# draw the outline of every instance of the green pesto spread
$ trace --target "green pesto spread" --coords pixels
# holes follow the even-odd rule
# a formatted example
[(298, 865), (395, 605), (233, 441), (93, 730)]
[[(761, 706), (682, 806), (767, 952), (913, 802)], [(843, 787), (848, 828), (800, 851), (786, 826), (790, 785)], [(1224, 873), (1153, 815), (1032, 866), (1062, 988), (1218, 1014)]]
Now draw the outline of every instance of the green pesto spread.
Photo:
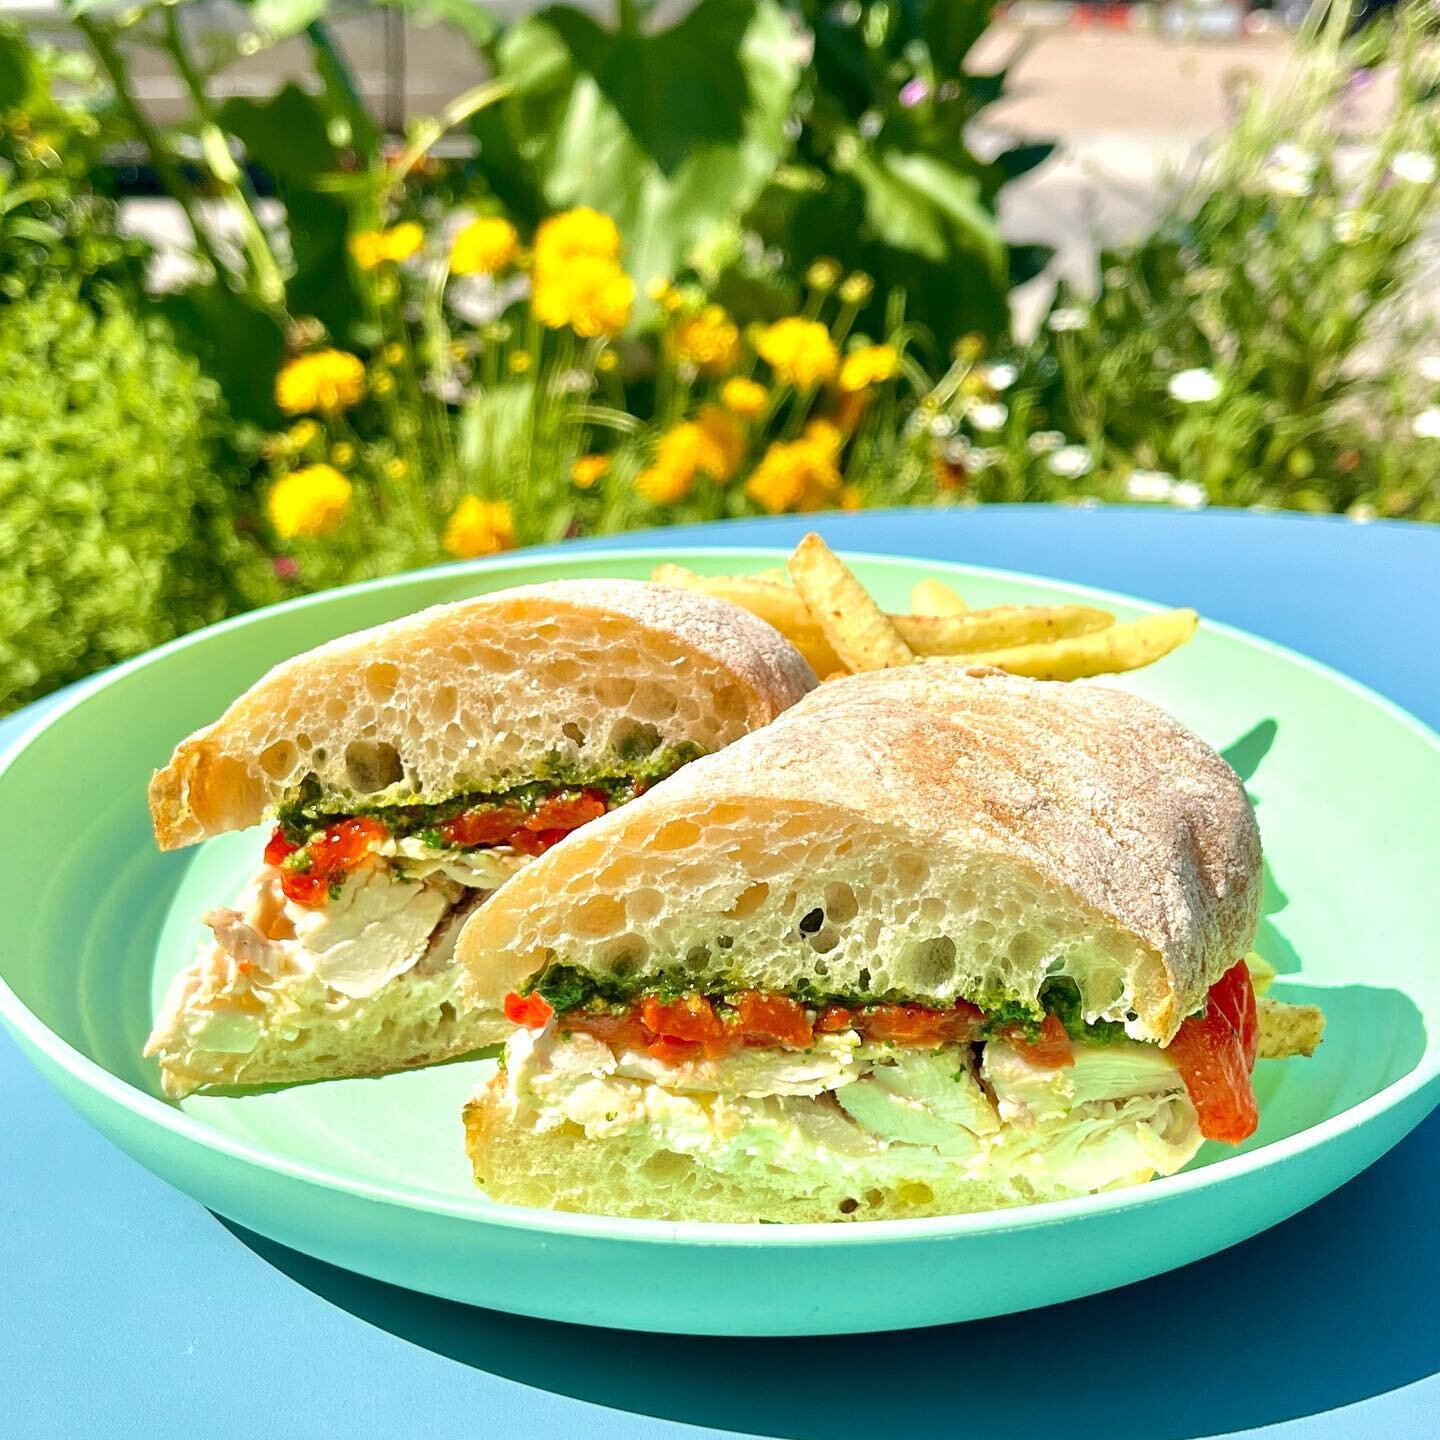
[[(697, 990), (695, 977), (682, 969), (662, 970), (641, 980), (597, 975), (573, 965), (554, 960), (530, 977), (518, 991), (523, 996), (538, 994), (560, 1015), (578, 1009), (628, 1009), (642, 995), (655, 995), (666, 1002)], [(1046, 979), (1039, 992), (1038, 1005), (1013, 1000), (979, 1008), (986, 1011), (981, 1033), (986, 1039), (1004, 1027), (1019, 1025), (1031, 1040), (1037, 1036), (1047, 1014), (1056, 1014), (1073, 1040), (1091, 1044), (1107, 1044), (1125, 1036), (1122, 1023), (1113, 1021), (1084, 1021), (1079, 990), (1074, 981), (1065, 976)], [(851, 995), (823, 992), (803, 982), (786, 990), (789, 997), (817, 1009), (832, 1003), (852, 1009), (875, 1004), (911, 1004), (934, 1007), (934, 1000), (895, 991)], [(703, 990), (714, 1005), (724, 1007), (727, 997), (751, 987), (742, 980), (707, 977)]]
[(416, 835), (435, 848), (450, 847), (438, 828), (459, 814), (480, 808), (517, 809), (527, 814), (558, 792), (575, 789), (602, 790), (611, 809), (632, 800), (641, 789), (660, 781), (705, 752), (691, 741), (636, 754), (634, 747), (621, 746), (611, 762), (585, 768), (558, 757), (549, 757), (530, 769), (534, 778), (504, 788), (474, 789), (437, 801), (364, 804), (324, 790), (315, 774), (311, 773), (277, 809), (276, 820), (291, 844), (304, 844), (309, 837), (337, 821), (355, 816), (371, 816), (382, 821), (395, 839)]

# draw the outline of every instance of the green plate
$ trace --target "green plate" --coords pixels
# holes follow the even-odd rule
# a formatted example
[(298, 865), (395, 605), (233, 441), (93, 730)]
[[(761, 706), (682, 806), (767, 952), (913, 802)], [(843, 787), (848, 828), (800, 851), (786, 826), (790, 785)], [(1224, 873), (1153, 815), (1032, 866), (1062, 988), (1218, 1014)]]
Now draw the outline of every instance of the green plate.
[[(1317, 664), (1223, 626), (1205, 625), (1185, 650), (1122, 682), (1163, 704), (1230, 757), (1255, 795), (1269, 865), (1260, 951), (1281, 970), (1280, 995), (1322, 1002), (1330, 1024), (1317, 1058), (1260, 1065), (1261, 1130), (1240, 1150), (1208, 1145), (1185, 1173), (1135, 1189), (1032, 1208), (961, 1217), (830, 1226), (708, 1226), (563, 1215), (492, 1205), (471, 1186), (461, 1145), (460, 1107), (491, 1067), (468, 1061), (403, 1075), (166, 1103), (140, 1050), (164, 984), (192, 955), (201, 910), (233, 893), (256, 858), (256, 834), (226, 836), (196, 850), (160, 855), (151, 844), (144, 785), (181, 737), (209, 720), (271, 664), (332, 637), (438, 602), (559, 575), (645, 576), (660, 559), (709, 572), (770, 567), (782, 557), (766, 550), (592, 552), (446, 569), (325, 594), (232, 621), (174, 643), (95, 680), (43, 720), (0, 761), (0, 806), (13, 836), (0, 877), (0, 1015), (42, 1073), (104, 1134), (157, 1174), (242, 1225), (327, 1261), (400, 1285), (502, 1310), (593, 1324), (691, 1333), (820, 1334), (927, 1325), (1034, 1307), (1117, 1286), (1189, 1262), (1269, 1227), (1338, 1186), (1395, 1144), (1440, 1100), (1439, 967), (1440, 739), (1382, 699)], [(895, 609), (921, 574), (946, 574), (973, 603), (1091, 601), (1131, 617), (1153, 607), (1101, 593), (1007, 573), (870, 556), (854, 562), (864, 582)]]

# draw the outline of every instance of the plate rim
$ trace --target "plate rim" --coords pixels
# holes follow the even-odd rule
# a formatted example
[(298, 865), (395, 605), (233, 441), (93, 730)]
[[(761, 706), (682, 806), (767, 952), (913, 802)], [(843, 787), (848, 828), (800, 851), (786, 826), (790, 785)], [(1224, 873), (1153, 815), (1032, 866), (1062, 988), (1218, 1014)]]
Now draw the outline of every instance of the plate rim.
[[(848, 1225), (820, 1222), (776, 1226), (616, 1217), (503, 1205), (477, 1193), (461, 1198), (411, 1186), (367, 1180), (290, 1157), (206, 1124), (178, 1107), (119, 1078), (50, 1029), (19, 997), (0, 974), (0, 1018), (22, 1043), (106, 1102), (187, 1142), (288, 1179), (364, 1201), (507, 1230), (641, 1243), (663, 1241), (719, 1246), (779, 1247), (821, 1244), (900, 1244), (1025, 1231), (1160, 1203), (1201, 1188), (1234, 1185), (1256, 1170), (1291, 1161), (1381, 1117), (1440, 1079), (1440, 1038), (1427, 1035), (1425, 1048), (1412, 1070), (1340, 1113), (1251, 1151), (1125, 1189), (1006, 1209)], [(277, 613), (291, 613), (359, 593), (375, 593), (445, 576), (490, 575), (556, 561), (565, 566), (619, 560), (659, 563), (683, 555), (765, 561), (790, 553), (785, 546), (600, 546), (572, 552), (525, 553), (425, 568), (324, 590), (233, 616), (171, 640), (89, 678), (27, 726), (0, 751), (0, 780), (43, 734), (95, 695), (169, 656)], [(1201, 615), (1201, 626), (1304, 668), (1384, 712), (1440, 756), (1440, 733), (1399, 704), (1334, 667), (1265, 637)], [(838, 553), (851, 560), (1039, 584), (1153, 613), (1174, 607), (1126, 593), (1020, 570), (843, 548)]]

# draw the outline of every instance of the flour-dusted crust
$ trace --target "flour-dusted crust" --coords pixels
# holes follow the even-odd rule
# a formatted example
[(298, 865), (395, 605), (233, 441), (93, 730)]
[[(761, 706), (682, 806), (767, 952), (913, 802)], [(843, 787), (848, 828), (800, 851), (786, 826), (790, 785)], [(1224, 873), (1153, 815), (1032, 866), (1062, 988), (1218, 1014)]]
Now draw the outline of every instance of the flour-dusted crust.
[(166, 850), (259, 822), (303, 776), (313, 773), (330, 794), (371, 802), (423, 799), (524, 781), (547, 756), (600, 764), (638, 730), (654, 731), (664, 746), (688, 741), (712, 752), (773, 719), (816, 683), (807, 663), (777, 631), (738, 607), (713, 597), (641, 582), (617, 579), (564, 581), (512, 589), (424, 611), (332, 642), (277, 666), (230, 706), (219, 720), (183, 741), (149, 787), (157, 842)]
[(943, 1004), (959, 996), (1035, 996), (1048, 974), (1067, 974), (1079, 984), (1089, 1015), (1123, 1020), (1134, 1038), (1166, 1043), (1216, 979), (1252, 945), (1260, 897), (1260, 843), (1252, 809), (1237, 776), (1216, 752), (1149, 701), (1099, 684), (1038, 682), (956, 663), (875, 672), (825, 684), (766, 729), (691, 765), (635, 803), (587, 826), (512, 879), (466, 924), (457, 949), (477, 1000), (493, 1005), (551, 956), (616, 976), (679, 969), (785, 991), (800, 982), (834, 995), (899, 992)]

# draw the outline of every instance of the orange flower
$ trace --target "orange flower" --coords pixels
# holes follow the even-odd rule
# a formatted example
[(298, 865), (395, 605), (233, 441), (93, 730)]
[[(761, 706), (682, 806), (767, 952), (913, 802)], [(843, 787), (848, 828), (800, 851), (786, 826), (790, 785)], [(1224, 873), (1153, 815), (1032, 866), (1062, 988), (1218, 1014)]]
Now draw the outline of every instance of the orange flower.
[(776, 514), (789, 510), (812, 511), (822, 509), (833, 503), (841, 490), (841, 479), (833, 456), (824, 444), (812, 439), (803, 438), (797, 441), (773, 443), (747, 480), (745, 488), (747, 495), (769, 513)]
[(854, 350), (845, 357), (839, 372), (839, 387), (843, 392), (859, 392), (890, 379), (898, 372), (899, 358), (896, 349), (889, 345), (871, 345)]

